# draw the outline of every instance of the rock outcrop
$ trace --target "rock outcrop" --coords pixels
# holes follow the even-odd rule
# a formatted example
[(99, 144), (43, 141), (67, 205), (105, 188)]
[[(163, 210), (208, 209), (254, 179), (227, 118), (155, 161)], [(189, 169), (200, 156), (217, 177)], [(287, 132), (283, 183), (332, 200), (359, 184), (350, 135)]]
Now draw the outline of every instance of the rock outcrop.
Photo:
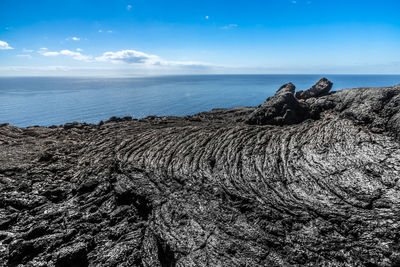
[[(100, 124), (71, 123), (63, 126), (18, 128), (7, 124), (0, 125), (0, 265), (7, 266), (400, 266), (400, 87), (347, 89), (298, 101), (294, 96), (294, 85), (288, 84), (258, 108), (218, 109), (188, 117), (149, 117), (141, 120), (115, 118)], [(257, 126), (245, 122), (255, 114), (265, 114), (255, 119)]]
[(284, 125), (295, 124), (300, 122), (308, 118), (309, 114), (307, 105), (298, 101), (294, 95), (295, 87), (292, 83), (288, 83), (279, 88), (275, 95), (267, 99), (266, 102), (261, 105), (252, 112), (246, 122), (246, 123), (250, 124), (267, 125), (265, 124), (274, 125)]
[(308, 90), (295, 92), (295, 86), (291, 83), (286, 84), (278, 89), (274, 96), (270, 97), (261, 105), (254, 110), (245, 121), (247, 124), (256, 125), (285, 125), (296, 124), (310, 118), (319, 118), (319, 106), (315, 107), (310, 113), (310, 103), (306, 102), (306, 100), (322, 96), (328, 94), (332, 87), (333, 83), (325, 78), (322, 78)]
[(304, 91), (300, 91), (296, 92), (296, 98), (299, 99), (303, 99), (305, 100), (314, 97), (319, 97), (325, 95), (327, 95), (331, 89), (333, 85), (333, 83), (327, 79), (326, 78), (322, 78), (314, 85), (311, 88)]

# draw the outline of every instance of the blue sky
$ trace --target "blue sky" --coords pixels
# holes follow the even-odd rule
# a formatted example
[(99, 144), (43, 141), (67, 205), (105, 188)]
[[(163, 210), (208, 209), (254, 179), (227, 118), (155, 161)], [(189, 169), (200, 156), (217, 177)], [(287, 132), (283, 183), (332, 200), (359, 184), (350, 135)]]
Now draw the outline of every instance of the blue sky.
[(34, 0), (0, 0), (0, 75), (100, 75), (123, 76), (173, 74), (244, 73), (379, 73), (400, 74), (400, 1), (392, 0), (359, 1), (341, 0), (259, 0), (201, 1), (121, 0), (97, 1), (72, 0), (66, 1)]

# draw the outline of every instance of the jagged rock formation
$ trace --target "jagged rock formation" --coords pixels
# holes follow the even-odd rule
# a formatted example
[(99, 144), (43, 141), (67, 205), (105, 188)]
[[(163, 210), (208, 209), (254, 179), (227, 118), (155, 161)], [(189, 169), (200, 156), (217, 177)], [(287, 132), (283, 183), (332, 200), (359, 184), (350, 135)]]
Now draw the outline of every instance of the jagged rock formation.
[[(114, 118), (98, 125), (75, 123), (62, 126), (18, 128), (6, 124), (0, 125), (0, 264), (4, 266), (288, 266), (400, 266), (400, 144), (399, 140), (400, 118), (400, 87), (347, 89), (303, 101), (309, 113), (295, 124), (284, 115), (298, 105), (288, 102), (285, 113), (277, 109), (279, 123), (272, 117), (264, 121), (275, 125), (250, 125), (245, 122), (258, 108), (219, 109), (189, 117), (150, 117), (140, 120)], [(277, 104), (282, 99), (293, 101), (293, 89), (290, 83), (269, 101)], [(282, 104), (266, 105), (267, 114)]]
[(326, 78), (322, 78), (314, 85), (311, 88), (304, 91), (300, 91), (296, 92), (296, 98), (299, 99), (303, 99), (305, 100), (314, 97), (319, 97), (328, 94), (331, 89), (333, 85), (333, 83), (327, 79)]
[(322, 78), (308, 90), (295, 92), (295, 86), (291, 83), (286, 84), (277, 90), (274, 96), (270, 97), (261, 105), (254, 110), (249, 116), (246, 121), (247, 124), (268, 125), (287, 125), (299, 123), (311, 117), (314, 118), (318, 118), (320, 105), (315, 106), (311, 113), (310, 112), (310, 102), (304, 101), (310, 99), (311, 99), (328, 94), (332, 87), (333, 83), (326, 78)]
[(298, 123), (308, 118), (309, 114), (307, 105), (298, 101), (294, 96), (295, 86), (291, 83), (289, 83), (284, 85), (276, 92), (274, 96), (268, 98), (266, 102), (261, 105), (251, 113), (246, 123), (251, 124), (255, 124), (264, 125), (268, 124), (273, 125), (286, 125)]

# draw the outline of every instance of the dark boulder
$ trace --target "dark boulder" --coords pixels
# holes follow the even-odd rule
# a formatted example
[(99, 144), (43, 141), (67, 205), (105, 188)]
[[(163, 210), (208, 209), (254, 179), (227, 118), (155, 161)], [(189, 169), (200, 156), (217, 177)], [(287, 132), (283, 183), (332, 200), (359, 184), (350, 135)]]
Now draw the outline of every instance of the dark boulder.
[(299, 99), (303, 99), (305, 100), (314, 97), (319, 97), (325, 95), (327, 95), (331, 89), (333, 84), (332, 82), (325, 78), (321, 78), (318, 82), (309, 89), (308, 89), (304, 91), (300, 91), (296, 92), (296, 98)]
[(294, 96), (295, 86), (291, 83), (289, 83), (284, 85), (278, 89), (274, 96), (270, 97), (261, 105), (252, 112), (248, 118), (246, 122), (247, 124), (266, 125), (286, 125), (295, 124), (301, 122), (309, 117), (307, 105), (298, 101)]

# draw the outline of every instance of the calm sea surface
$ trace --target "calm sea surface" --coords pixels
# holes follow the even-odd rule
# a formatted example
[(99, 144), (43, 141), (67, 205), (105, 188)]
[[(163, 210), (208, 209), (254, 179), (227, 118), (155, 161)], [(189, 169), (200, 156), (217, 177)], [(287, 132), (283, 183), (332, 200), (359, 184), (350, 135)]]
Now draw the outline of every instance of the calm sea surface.
[[(32, 78), (0, 78), (0, 123), (8, 123), (22, 127), (36, 125), (46, 126), (75, 121), (97, 123), (101, 120), (106, 120), (112, 116), (130, 116), (139, 118), (151, 115), (189, 115), (215, 108), (229, 108), (237, 106), (255, 106), (264, 102), (267, 97), (272, 95), (282, 84), (292, 81), (296, 86), (297, 90), (303, 90), (308, 88), (323, 76), (319, 75), (203, 75), (199, 76), (174, 76), (135, 78), (49, 78), (42, 77)], [(334, 84), (333, 90), (348, 88), (368, 86), (391, 86), (400, 83), (400, 75), (326, 75)]]

